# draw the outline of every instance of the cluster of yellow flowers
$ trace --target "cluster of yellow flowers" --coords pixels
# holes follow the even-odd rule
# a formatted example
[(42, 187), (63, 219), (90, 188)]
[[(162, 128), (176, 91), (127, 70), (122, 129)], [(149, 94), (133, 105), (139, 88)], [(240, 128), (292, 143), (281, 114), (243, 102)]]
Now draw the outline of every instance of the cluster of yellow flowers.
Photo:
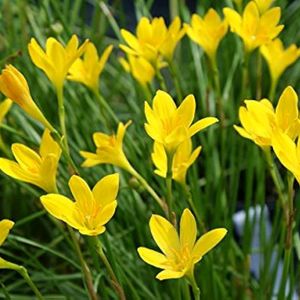
[[(83, 235), (96, 236), (105, 232), (105, 226), (114, 215), (117, 205), (117, 196), (119, 188), (119, 177), (117, 173), (105, 176), (95, 184), (92, 191), (83, 178), (73, 174), (68, 182), (74, 201), (60, 194), (57, 187), (57, 170), (62, 153), (72, 162), (68, 146), (64, 117), (63, 88), (66, 79), (82, 83), (99, 97), (99, 77), (113, 48), (110, 44), (99, 58), (96, 47), (88, 39), (80, 46), (77, 38), (74, 34), (65, 47), (54, 38), (48, 38), (44, 51), (34, 38), (29, 43), (28, 50), (33, 63), (44, 72), (57, 90), (60, 131), (50, 123), (32, 98), (26, 79), (13, 65), (7, 65), (0, 76), (0, 91), (8, 98), (0, 105), (0, 121), (2, 121), (13, 102), (17, 103), (28, 115), (42, 123), (45, 127), (38, 152), (22, 144), (14, 143), (11, 148), (15, 161), (0, 157), (0, 168), (2, 172), (18, 180), (35, 185), (47, 193), (40, 197), (42, 205), (53, 216), (79, 231)], [(250, 1), (246, 6), (242, 15), (230, 8), (224, 8), (225, 19), (223, 21), (214, 9), (210, 9), (203, 18), (196, 14), (191, 17), (191, 24), (183, 24), (177, 16), (168, 28), (163, 18), (141, 18), (136, 29), (136, 36), (125, 29), (120, 30), (126, 44), (119, 45), (128, 57), (120, 59), (121, 64), (141, 85), (146, 85), (152, 81), (155, 76), (161, 76), (160, 69), (168, 65), (171, 67), (176, 46), (186, 33), (192, 41), (200, 45), (212, 63), (216, 64), (217, 50), (228, 29), (240, 36), (244, 44), (245, 52), (249, 54), (258, 47), (269, 66), (273, 89), (284, 70), (298, 58), (300, 53), (295, 44), (285, 49), (280, 39), (275, 39), (282, 30), (284, 25), (278, 25), (281, 13), (280, 8), (269, 8), (273, 1)], [(145, 262), (164, 270), (156, 276), (161, 280), (186, 276), (193, 285), (194, 279), (194, 265), (209, 251), (223, 239), (227, 230), (221, 227), (207, 232), (196, 241), (197, 229), (195, 218), (188, 208), (183, 211), (180, 221), (180, 234), (178, 234), (172, 218), (172, 199), (162, 200), (132, 165), (129, 161), (123, 149), (123, 140), (130, 121), (126, 123), (119, 122), (116, 134), (94, 133), (93, 140), (96, 147), (95, 153), (84, 151), (79, 152), (84, 159), (81, 167), (93, 167), (100, 164), (110, 164), (122, 168), (140, 181), (164, 210), (168, 218), (153, 214), (149, 223), (152, 236), (163, 254), (143, 247), (138, 248), (139, 255)], [(219, 121), (214, 117), (206, 117), (193, 123), (196, 109), (196, 102), (193, 95), (186, 96), (178, 106), (166, 90), (158, 90), (152, 100), (147, 99), (144, 105), (145, 119), (145, 131), (153, 141), (152, 160), (156, 168), (154, 172), (165, 179), (169, 189), (173, 179), (185, 187), (188, 168), (195, 162), (201, 151), (201, 145), (193, 150), (192, 138), (196, 133)], [(272, 147), (282, 164), (291, 171), (300, 184), (300, 144), (299, 140), (300, 126), (298, 106), (298, 98), (292, 87), (287, 87), (282, 94), (275, 110), (270, 100), (245, 100), (246, 107), (242, 106), (238, 111), (242, 127), (234, 126), (240, 135), (253, 141), (262, 148)], [(0, 223), (0, 247), (4, 241), (13, 225), (13, 221), (3, 220)], [(5, 261), (0, 258), (0, 268), (5, 267)]]

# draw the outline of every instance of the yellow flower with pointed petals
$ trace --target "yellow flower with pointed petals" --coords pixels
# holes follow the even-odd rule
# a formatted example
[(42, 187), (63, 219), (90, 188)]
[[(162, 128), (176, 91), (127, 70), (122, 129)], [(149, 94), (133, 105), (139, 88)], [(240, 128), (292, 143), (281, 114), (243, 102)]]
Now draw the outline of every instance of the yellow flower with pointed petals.
[[(9, 232), (14, 225), (14, 222), (10, 220), (6, 219), (4, 219), (0, 221), (0, 248), (6, 239), (9, 233)], [(8, 268), (11, 263), (8, 262), (0, 257), (0, 269), (3, 269)]]
[(104, 177), (100, 180), (97, 183), (92, 190), (82, 178), (74, 174), (69, 181), (69, 186), (75, 201), (75, 202), (64, 196), (59, 194), (49, 194), (40, 197), (42, 204), (47, 211), (56, 218), (63, 221), (72, 227), (78, 230), (83, 235), (95, 236), (101, 234), (106, 230), (105, 226), (114, 214), (117, 206), (117, 202), (116, 199), (119, 187), (119, 175), (116, 173)]
[(258, 7), (260, 13), (262, 14), (268, 10), (271, 6), (274, 1), (275, 0), (254, 0), (256, 4)]
[(129, 120), (125, 125), (121, 122), (119, 123), (116, 135), (108, 135), (101, 132), (97, 132), (93, 134), (93, 139), (95, 144), (97, 148), (95, 153), (84, 151), (80, 151), (81, 156), (86, 159), (81, 166), (85, 167), (92, 167), (99, 164), (111, 164), (124, 169), (130, 173), (135, 176), (136, 172), (131, 165), (127, 159), (125, 154), (123, 150), (123, 140), (127, 127), (132, 123)]
[(203, 129), (219, 121), (217, 118), (211, 117), (204, 118), (192, 124), (195, 115), (196, 103), (193, 95), (189, 95), (186, 97), (178, 108), (170, 95), (164, 91), (158, 90), (153, 100), (152, 109), (149, 104), (145, 101), (145, 114), (147, 121), (145, 125), (145, 129), (148, 135), (155, 141), (163, 145), (168, 153), (173, 154), (181, 143)]
[(71, 66), (77, 58), (79, 58), (84, 52), (89, 41), (85, 40), (83, 44), (79, 47), (79, 42), (77, 36), (73, 35), (65, 47), (54, 38), (52, 37), (48, 38), (46, 42), (46, 50), (44, 51), (33, 37), (28, 45), (29, 54), (34, 64), (39, 68), (43, 70), (49, 79), (54, 85), (57, 89), (61, 89), (64, 81)]
[(293, 44), (286, 49), (284, 49), (284, 45), (280, 39), (276, 39), (269, 43), (261, 46), (260, 51), (263, 56), (267, 62), (271, 75), (272, 81), (276, 83), (280, 77), (287, 67), (294, 63), (299, 57), (299, 50), (295, 44)]
[(272, 140), (272, 146), (275, 153), (282, 165), (290, 171), (295, 177), (300, 185), (300, 139), (298, 138), (297, 144), (286, 134), (277, 130), (273, 135)]
[(300, 134), (300, 124), (298, 106), (298, 99), (297, 95), (292, 87), (288, 86), (283, 92), (281, 96), (275, 110), (274, 109), (271, 102), (266, 99), (260, 101), (252, 100), (245, 100), (246, 107), (240, 107), (239, 112), (239, 117), (243, 127), (234, 126), (238, 133), (245, 138), (252, 140), (259, 146), (272, 146), (272, 141), (273, 133), (279, 130), (280, 131), (286, 133), (290, 138), (294, 139)]
[(7, 97), (18, 104), (21, 108), (33, 118), (40, 122), (46, 127), (52, 131), (54, 130), (51, 124), (47, 120), (43, 114), (37, 106), (33, 100), (30, 93), (29, 87), (25, 78), (15, 67), (11, 65), (7, 65), (2, 71), (0, 78), (0, 91)]
[(107, 61), (112, 51), (113, 47), (112, 45), (109, 45), (104, 51), (100, 58), (99, 57), (96, 48), (94, 44), (90, 42), (86, 47), (86, 49), (83, 55), (83, 59), (78, 58), (72, 65), (69, 70), (69, 74), (67, 79), (79, 82), (85, 85), (93, 91), (97, 93), (99, 86), (99, 77), (102, 72)]
[(6, 174), (18, 180), (32, 184), (39, 187), (47, 192), (56, 192), (56, 177), (58, 162), (60, 158), (61, 152), (59, 145), (55, 142), (51, 136), (50, 131), (46, 129), (43, 134), (39, 150), (39, 154), (25, 145), (16, 143), (12, 145), (12, 152), (17, 162), (4, 158), (0, 158), (0, 170)]
[(194, 269), (194, 265), (201, 260), (203, 256), (209, 252), (213, 248), (223, 239), (227, 232), (227, 230), (223, 228), (218, 228), (208, 232), (203, 235), (196, 241), (197, 229), (195, 219), (189, 209), (185, 209), (182, 214), (180, 222), (180, 233), (179, 236), (175, 228), (168, 220), (158, 215), (152, 215), (149, 223), (151, 234), (156, 243), (163, 253), (158, 252), (147, 248), (141, 247), (138, 248), (138, 252), (141, 258), (147, 263), (163, 270), (155, 277), (160, 280), (180, 278), (184, 276), (190, 277), (193, 276)]
[(0, 108), (0, 124), (2, 123), (6, 115), (11, 107), (12, 103), (13, 103), (12, 100), (11, 100), (7, 98), (8, 99), (5, 99), (2, 103), (1, 101)]
[(123, 67), (126, 72), (131, 73), (134, 78), (142, 85), (147, 85), (145, 84), (150, 83), (153, 79), (155, 75), (155, 70), (151, 64), (145, 59), (142, 57), (137, 57), (133, 55), (128, 55), (128, 61), (124, 58), (120, 58), (119, 61)]
[(250, 1), (245, 8), (242, 16), (234, 10), (230, 8), (224, 8), (223, 11), (232, 31), (241, 37), (244, 43), (246, 51), (249, 52), (253, 51), (256, 48), (273, 40), (282, 30), (284, 26), (278, 24), (281, 14), (281, 9), (278, 7), (272, 8), (268, 10), (261, 15), (259, 13), (258, 7), (254, 1)]
[[(181, 143), (178, 147), (173, 157), (172, 164), (172, 178), (176, 181), (184, 185), (186, 181), (186, 174), (188, 169), (195, 161), (199, 155), (201, 151), (201, 146), (197, 147), (192, 153), (192, 143), (191, 139), (187, 139), (187, 140)], [(155, 173), (160, 176), (166, 178), (167, 172), (167, 154), (162, 144), (154, 142), (153, 152), (151, 156), (154, 164), (156, 168)]]
[(143, 57), (156, 67), (159, 61), (159, 53), (167, 60), (171, 60), (177, 44), (183, 36), (185, 32), (185, 30), (181, 28), (181, 22), (179, 17), (175, 17), (168, 29), (163, 18), (162, 17), (154, 18), (150, 21), (147, 17), (142, 17), (137, 25), (136, 36), (124, 29), (121, 30), (121, 34), (127, 45), (120, 44), (120, 48), (128, 54)]
[(216, 53), (220, 42), (223, 38), (227, 32), (228, 28), (228, 25), (225, 19), (222, 21), (219, 15), (214, 9), (210, 8), (203, 18), (196, 14), (192, 14), (191, 25), (185, 24), (186, 29), (187, 31), (187, 35), (195, 42), (201, 46), (210, 59), (215, 60)]

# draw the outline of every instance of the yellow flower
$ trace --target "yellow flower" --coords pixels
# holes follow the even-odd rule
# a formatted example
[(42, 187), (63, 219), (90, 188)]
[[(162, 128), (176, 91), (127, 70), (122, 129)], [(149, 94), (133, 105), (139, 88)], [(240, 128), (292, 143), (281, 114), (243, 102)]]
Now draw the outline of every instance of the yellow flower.
[(300, 141), (299, 137), (298, 140), (297, 144), (286, 134), (282, 132), (278, 131), (276, 131), (273, 135), (272, 142), (272, 146), (275, 153), (279, 160), (285, 168), (286, 168), (291, 172), (292, 172), (299, 184), (300, 184)]
[(93, 43), (89, 43), (86, 47), (83, 57), (83, 59), (78, 58), (72, 65), (69, 70), (69, 74), (67, 79), (78, 82), (82, 83), (92, 90), (92, 91), (97, 92), (99, 87), (99, 77), (102, 72), (111, 52), (112, 52), (113, 46), (109, 45), (104, 51), (100, 58), (99, 57), (96, 48)]
[(223, 228), (218, 228), (208, 232), (203, 235), (196, 241), (197, 229), (195, 219), (189, 209), (184, 209), (180, 222), (180, 233), (179, 236), (174, 226), (166, 219), (158, 215), (152, 215), (149, 223), (152, 236), (156, 243), (163, 253), (158, 252), (147, 248), (141, 247), (138, 248), (138, 252), (141, 258), (147, 263), (163, 270), (155, 277), (160, 280), (180, 278), (184, 276), (188, 277), (193, 276), (194, 265), (202, 259), (202, 257), (218, 244), (223, 239), (227, 232), (227, 230)]
[[(0, 248), (6, 239), (9, 233), (9, 232), (14, 225), (14, 222), (10, 220), (6, 219), (4, 219), (0, 221)], [(10, 263), (6, 261), (0, 257), (0, 269), (8, 268), (11, 263)]]
[[(201, 150), (201, 146), (197, 147), (192, 153), (192, 143), (191, 139), (187, 139), (179, 145), (173, 157), (172, 166), (172, 178), (176, 181), (184, 185), (186, 181), (186, 174), (188, 169), (195, 161), (199, 155)], [(153, 172), (162, 177), (166, 178), (167, 172), (167, 155), (165, 150), (162, 144), (154, 142), (154, 147), (153, 152), (151, 156), (154, 164), (157, 169)]]
[(29, 53), (32, 60), (35, 65), (39, 68), (43, 70), (49, 79), (54, 85), (58, 89), (62, 88), (65, 79), (70, 68), (74, 61), (82, 55), (85, 50), (89, 40), (85, 40), (83, 44), (78, 48), (79, 44), (77, 36), (73, 35), (65, 47), (54, 38), (52, 37), (48, 38), (46, 42), (46, 52), (42, 49), (34, 38), (32, 38), (28, 46)]
[(145, 129), (148, 135), (155, 141), (163, 145), (168, 153), (174, 153), (179, 145), (185, 140), (189, 138), (201, 130), (219, 121), (217, 118), (211, 117), (203, 118), (192, 125), (195, 113), (196, 104), (194, 96), (190, 95), (186, 97), (178, 108), (169, 94), (163, 91), (158, 90), (153, 100), (153, 107), (152, 109), (146, 101), (145, 104), (145, 114), (148, 123), (145, 124)]
[(7, 65), (0, 75), (0, 90), (5, 96), (9, 98), (15, 102), (27, 113), (33, 118), (40, 122), (46, 127), (52, 131), (54, 130), (50, 123), (47, 120), (43, 114), (32, 99), (29, 88), (27, 82), (25, 78), (15, 67), (11, 65)]
[(260, 13), (262, 14), (266, 12), (271, 6), (274, 1), (275, 0), (254, 0), (256, 4), (258, 7)]
[(101, 234), (106, 230), (105, 225), (111, 219), (115, 212), (117, 204), (116, 198), (119, 186), (119, 175), (116, 173), (104, 177), (100, 180), (97, 183), (92, 190), (89, 187), (85, 181), (80, 176), (73, 175), (69, 181), (69, 186), (75, 201), (75, 202), (64, 196), (59, 194), (49, 194), (40, 197), (42, 204), (47, 211), (56, 218), (63, 221), (72, 227), (77, 229), (82, 234), (91, 236), (95, 236)]
[(288, 66), (294, 63), (299, 57), (299, 50), (295, 44), (293, 44), (285, 50), (281, 39), (276, 39), (265, 45), (261, 46), (260, 51), (263, 56), (267, 62), (270, 72), (272, 79), (272, 81), (276, 82)]
[(163, 18), (162, 17), (154, 18), (151, 22), (147, 17), (142, 17), (139, 22), (137, 26), (136, 32), (136, 36), (124, 29), (121, 30), (121, 34), (128, 46), (121, 44), (120, 48), (128, 54), (137, 56), (141, 56), (156, 66), (159, 60), (158, 57), (160, 53), (166, 60), (171, 60), (175, 49), (177, 44), (183, 36), (185, 32), (185, 30), (181, 28), (181, 22), (179, 18), (180, 17), (176, 17), (168, 28), (167, 27)]
[(245, 8), (242, 16), (234, 10), (230, 8), (224, 8), (223, 11), (226, 18), (230, 26), (232, 32), (236, 33), (242, 38), (247, 52), (250, 52), (256, 48), (271, 41), (273, 39), (281, 32), (284, 26), (282, 25), (277, 25), (280, 19), (281, 13), (281, 9), (278, 7), (272, 8), (261, 15), (259, 13), (258, 8), (254, 1), (250, 1)]
[(145, 59), (143, 57), (139, 57), (132, 55), (128, 55), (128, 61), (124, 58), (120, 58), (119, 61), (125, 70), (126, 72), (131, 73), (134, 78), (142, 85), (146, 85), (146, 84), (151, 82), (153, 79), (155, 75), (155, 70), (151, 64)]
[(294, 140), (300, 132), (300, 124), (298, 108), (298, 98), (293, 88), (290, 86), (285, 89), (280, 97), (280, 98), (275, 111), (270, 101), (266, 99), (260, 101), (252, 100), (245, 100), (246, 107), (240, 107), (239, 112), (239, 117), (243, 127), (234, 126), (238, 133), (245, 138), (253, 140), (258, 146), (271, 146), (273, 133), (279, 130), (285, 133)]
[(86, 159), (81, 166), (86, 167), (92, 167), (99, 164), (111, 164), (119, 167), (124, 169), (130, 173), (135, 176), (136, 172), (130, 164), (127, 159), (125, 154), (123, 150), (123, 140), (127, 127), (132, 123), (129, 120), (125, 125), (121, 122), (119, 123), (117, 133), (112, 135), (108, 135), (101, 132), (97, 132), (93, 134), (93, 139), (95, 144), (97, 148), (95, 153), (88, 152), (84, 151), (80, 151), (81, 156), (82, 156)]
[(12, 104), (13, 103), (12, 100), (11, 100), (7, 98), (7, 99), (4, 100), (0, 105), (0, 124), (2, 123)]
[(46, 129), (43, 134), (39, 150), (39, 154), (25, 145), (16, 143), (12, 145), (12, 152), (17, 162), (9, 160), (4, 158), (0, 158), (0, 169), (6, 174), (18, 180), (33, 184), (41, 188), (47, 192), (52, 192), (56, 191), (56, 176), (59, 158), (60, 160), (61, 150), (58, 144), (53, 139), (50, 134), (50, 131)]
[(211, 8), (206, 14), (203, 19), (197, 14), (193, 14), (191, 21), (191, 25), (185, 24), (188, 36), (195, 42), (200, 45), (208, 56), (213, 60), (215, 59), (216, 53), (218, 47), (220, 42), (223, 38), (227, 32), (228, 26), (226, 21), (221, 19), (215, 10)]

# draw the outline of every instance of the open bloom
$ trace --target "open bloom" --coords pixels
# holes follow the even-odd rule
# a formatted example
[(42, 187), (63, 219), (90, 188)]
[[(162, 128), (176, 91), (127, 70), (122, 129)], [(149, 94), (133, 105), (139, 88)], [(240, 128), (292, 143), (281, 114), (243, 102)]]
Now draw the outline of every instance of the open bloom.
[(254, 0), (256, 4), (258, 7), (260, 13), (262, 14), (268, 10), (271, 6), (274, 1), (275, 0)]
[(185, 27), (187, 31), (188, 36), (195, 42), (200, 45), (208, 56), (213, 60), (215, 59), (216, 53), (218, 47), (220, 42), (223, 38), (227, 32), (228, 26), (226, 20), (221, 21), (221, 19), (215, 10), (211, 8), (202, 19), (198, 14), (193, 14), (191, 21), (191, 25), (185, 24)]
[[(9, 232), (14, 225), (14, 222), (10, 220), (6, 219), (4, 219), (0, 221), (0, 248), (5, 241), (9, 233)], [(11, 264), (0, 257), (0, 269), (2, 269), (6, 268)]]
[(296, 45), (294, 43), (286, 49), (284, 49), (284, 45), (280, 39), (276, 39), (260, 47), (260, 51), (266, 61), (267, 61), (271, 76), (273, 82), (276, 82), (288, 66), (292, 64), (299, 58), (300, 52)]
[(89, 40), (85, 40), (83, 44), (79, 47), (78, 39), (76, 35), (73, 35), (65, 47), (54, 38), (52, 37), (48, 38), (46, 42), (46, 50), (44, 51), (33, 37), (28, 46), (28, 50), (31, 58), (34, 64), (39, 68), (43, 70), (49, 79), (54, 85), (58, 89), (62, 88), (64, 80), (65, 79), (70, 68), (74, 61), (82, 55), (85, 50)]
[(89, 43), (86, 47), (86, 49), (83, 55), (83, 59), (78, 58), (72, 65), (69, 70), (69, 74), (67, 79), (79, 82), (85, 85), (93, 91), (97, 93), (99, 86), (99, 77), (102, 72), (111, 52), (112, 52), (113, 46), (109, 45), (104, 51), (100, 58), (99, 57), (96, 48), (93, 43)]
[(152, 236), (156, 243), (163, 253), (158, 252), (147, 248), (141, 247), (138, 248), (138, 252), (141, 258), (147, 263), (163, 270), (155, 277), (160, 280), (193, 276), (194, 265), (202, 259), (202, 257), (218, 244), (223, 239), (227, 232), (227, 230), (223, 228), (218, 228), (208, 232), (203, 235), (196, 241), (197, 229), (195, 219), (189, 209), (185, 209), (181, 217), (180, 224), (180, 233), (179, 236), (174, 226), (166, 219), (158, 215), (152, 215), (149, 224)]
[[(192, 143), (191, 139), (187, 139), (179, 145), (173, 157), (172, 164), (172, 178), (176, 181), (184, 185), (186, 181), (186, 174), (188, 169), (195, 161), (199, 155), (201, 150), (201, 146), (197, 147), (193, 152), (192, 149)], [(151, 156), (154, 164), (156, 168), (155, 173), (160, 176), (166, 178), (167, 172), (167, 154), (163, 145), (159, 143), (154, 142), (153, 152)]]
[(128, 46), (121, 44), (120, 47), (122, 50), (129, 54), (142, 57), (146, 59), (150, 62), (155, 66), (157, 66), (158, 60), (158, 56), (161, 54), (166, 60), (171, 60), (176, 46), (186, 31), (181, 27), (181, 22), (179, 18), (180, 17), (176, 17), (168, 28), (167, 27), (163, 18), (162, 17), (154, 18), (151, 22), (147, 17), (142, 17), (139, 22), (137, 26), (136, 32), (136, 36), (124, 29), (121, 30), (121, 34)]
[(93, 134), (93, 139), (95, 144), (97, 148), (95, 153), (84, 151), (80, 151), (81, 156), (82, 156), (86, 159), (81, 166), (85, 167), (92, 167), (99, 164), (111, 164), (119, 167), (124, 169), (135, 176), (136, 172), (130, 164), (127, 159), (125, 154), (123, 150), (123, 140), (127, 127), (131, 124), (131, 120), (124, 125), (122, 122), (119, 123), (116, 135), (108, 135), (101, 132), (97, 132)]
[(153, 100), (153, 108), (145, 101), (145, 113), (147, 121), (145, 125), (145, 129), (148, 135), (155, 141), (163, 145), (168, 153), (174, 153), (179, 145), (185, 140), (189, 138), (201, 130), (219, 121), (217, 118), (211, 117), (203, 118), (192, 125), (195, 113), (196, 104), (194, 96), (190, 95), (186, 97), (178, 108), (169, 94), (163, 91), (158, 90)]
[(21, 108), (33, 118), (40, 122), (46, 127), (51, 130), (53, 130), (53, 128), (42, 113), (33, 100), (30, 93), (29, 87), (25, 78), (15, 67), (11, 65), (7, 65), (0, 75), (0, 91), (8, 98), (12, 100), (18, 104)]
[(126, 72), (131, 73), (134, 78), (142, 85), (146, 85), (146, 84), (151, 82), (153, 79), (155, 75), (155, 70), (151, 64), (145, 59), (142, 57), (137, 57), (133, 55), (128, 55), (128, 61), (124, 58), (120, 58), (119, 61), (125, 70)]
[(282, 25), (277, 25), (280, 19), (281, 13), (281, 9), (278, 7), (272, 8), (268, 10), (261, 15), (259, 13), (258, 7), (254, 1), (250, 1), (245, 8), (242, 16), (234, 10), (230, 8), (224, 8), (223, 11), (232, 31), (241, 37), (244, 43), (246, 51), (251, 52), (256, 48), (271, 41), (273, 39), (281, 32), (284, 26)]
[(298, 138), (297, 144), (286, 134), (282, 132), (278, 131), (276, 131), (273, 135), (272, 142), (272, 146), (275, 153), (279, 160), (282, 164), (285, 167), (294, 175), (299, 184), (300, 184), (300, 139)]
[(300, 124), (298, 108), (298, 99), (297, 95), (292, 87), (288, 86), (283, 92), (275, 110), (269, 100), (265, 99), (259, 101), (253, 100), (245, 100), (246, 107), (240, 107), (239, 112), (239, 117), (243, 127), (234, 126), (238, 133), (245, 138), (253, 140), (258, 146), (271, 146), (273, 133), (279, 130), (280, 131), (287, 134), (290, 138), (294, 139), (300, 134)]
[(82, 234), (91, 236), (95, 236), (101, 234), (106, 230), (105, 226), (115, 213), (117, 203), (116, 198), (119, 186), (119, 175), (117, 173), (106, 176), (99, 180), (92, 190), (82, 178), (74, 174), (69, 181), (69, 186), (75, 201), (75, 202), (64, 196), (59, 194), (49, 194), (40, 197), (41, 201), (45, 209), (56, 218), (65, 222), (72, 227), (77, 229)]
[(61, 150), (58, 144), (53, 139), (50, 134), (50, 131), (46, 129), (43, 135), (38, 153), (25, 145), (17, 143), (13, 144), (11, 149), (16, 160), (16, 162), (4, 158), (0, 158), (0, 168), (2, 172), (18, 180), (33, 184), (41, 188), (47, 192), (52, 192), (56, 191), (56, 176), (59, 158), (60, 160)]
[(8, 99), (5, 99), (2, 103), (1, 101), (0, 108), (0, 124), (2, 123), (12, 104), (13, 103), (12, 100), (11, 100), (7, 98)]

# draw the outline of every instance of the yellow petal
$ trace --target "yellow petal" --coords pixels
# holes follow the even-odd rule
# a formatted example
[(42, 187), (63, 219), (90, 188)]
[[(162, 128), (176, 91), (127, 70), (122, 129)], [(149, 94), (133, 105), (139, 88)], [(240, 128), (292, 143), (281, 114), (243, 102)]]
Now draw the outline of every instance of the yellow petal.
[(109, 203), (101, 209), (99, 214), (98, 215), (95, 220), (95, 224), (96, 223), (98, 227), (99, 226), (105, 225), (113, 216), (115, 212), (117, 205), (117, 201), (114, 200), (113, 202)]
[(43, 134), (40, 146), (39, 154), (40, 152), (41, 157), (44, 157), (51, 153), (52, 154), (58, 157), (60, 157), (62, 149), (61, 151), (61, 149), (57, 142), (53, 139), (49, 130), (47, 129), (46, 128)]
[(14, 226), (14, 222), (10, 220), (6, 219), (4, 219), (0, 221), (0, 247), (3, 244), (9, 233), (10, 229)]
[(185, 274), (185, 273), (181, 271), (166, 270), (162, 271), (155, 277), (160, 280), (171, 279), (175, 279), (183, 277)]
[(182, 214), (180, 222), (180, 241), (181, 247), (183, 250), (186, 246), (191, 252), (192, 250), (196, 240), (197, 230), (195, 218), (189, 209), (185, 209)]
[(153, 99), (153, 109), (154, 113), (158, 115), (161, 119), (164, 119), (172, 116), (172, 115), (176, 110), (176, 106), (171, 96), (167, 93), (161, 90), (158, 90), (156, 93), (155, 97)]
[(211, 230), (200, 237), (196, 243), (192, 252), (192, 254), (193, 258), (197, 261), (213, 248), (223, 239), (227, 232), (227, 230), (223, 228), (219, 228), (217, 229)]
[(196, 106), (196, 102), (194, 96), (192, 95), (188, 95), (183, 101), (176, 111), (176, 115), (177, 121), (178, 126), (184, 126), (189, 127), (191, 124), (194, 118)]
[(0, 123), (2, 123), (4, 119), (12, 104), (13, 103), (12, 100), (8, 99), (5, 99), (0, 105)]
[(214, 124), (219, 121), (217, 118), (213, 117), (207, 117), (198, 121), (192, 125), (189, 129), (189, 135), (190, 137), (197, 133), (198, 132), (213, 124)]
[(166, 256), (161, 253), (158, 252), (144, 247), (139, 247), (137, 250), (140, 257), (147, 263), (158, 268), (160, 268), (164, 269), (166, 265), (167, 261), (167, 260)]
[(174, 250), (177, 251), (179, 250), (180, 246), (179, 238), (175, 228), (174, 227), (169, 221), (162, 217), (158, 215), (152, 215), (152, 216), (149, 223), (151, 233), (155, 241), (158, 246), (167, 257), (173, 257), (174, 255)]
[(103, 207), (107, 205), (115, 200), (117, 196), (119, 187), (119, 175), (120, 174), (116, 173), (114, 174), (108, 175), (104, 177), (100, 180), (97, 183), (94, 187), (92, 191), (95, 200)]

